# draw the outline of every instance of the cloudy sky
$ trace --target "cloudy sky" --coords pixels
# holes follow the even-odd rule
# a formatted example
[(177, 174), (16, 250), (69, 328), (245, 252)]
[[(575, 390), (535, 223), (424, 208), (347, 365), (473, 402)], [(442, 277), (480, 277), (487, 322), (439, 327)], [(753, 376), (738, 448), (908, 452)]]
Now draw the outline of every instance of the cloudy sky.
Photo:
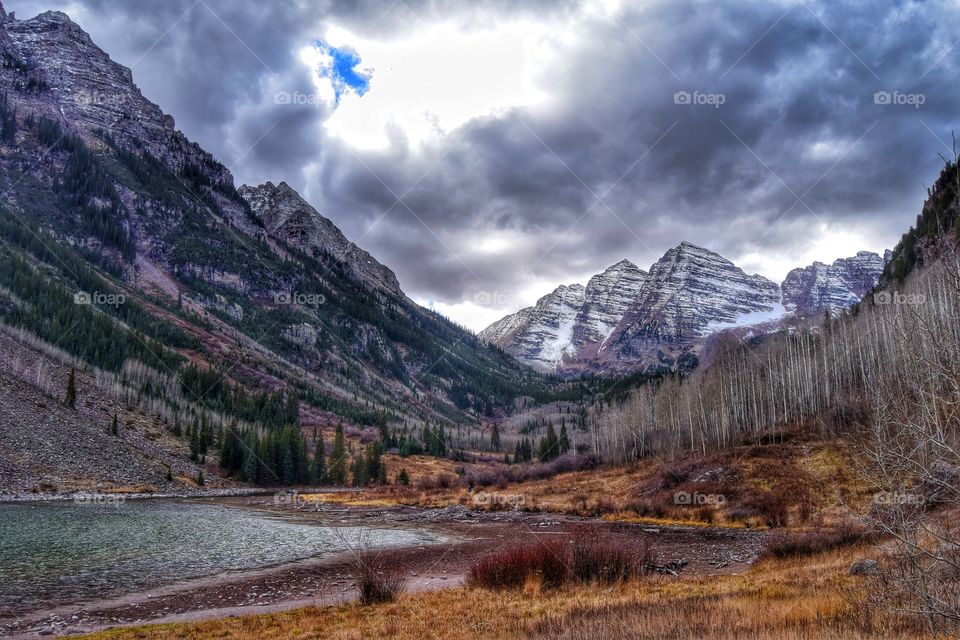
[(189, 0), (5, 0), (21, 19), (51, 8), (66, 11), (116, 60), (129, 67), (144, 94), (174, 116), (178, 127), (225, 162), (239, 183), (288, 182), (355, 241), (395, 271), (409, 296), (476, 330), (562, 284), (580, 281), (625, 257), (646, 268), (683, 239), (719, 252), (747, 270), (780, 281), (791, 267), (891, 247), (915, 218), (960, 115), (960, 13), (956, 2), (695, 2), (386, 0), (382, 2)]

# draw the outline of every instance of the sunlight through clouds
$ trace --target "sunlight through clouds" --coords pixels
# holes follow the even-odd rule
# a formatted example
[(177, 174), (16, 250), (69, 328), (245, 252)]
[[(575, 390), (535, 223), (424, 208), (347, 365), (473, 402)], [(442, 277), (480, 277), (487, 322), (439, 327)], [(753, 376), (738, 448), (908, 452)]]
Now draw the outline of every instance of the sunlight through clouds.
[[(325, 124), (329, 132), (357, 149), (374, 150), (387, 148), (397, 136), (412, 148), (446, 134), (474, 118), (492, 114), (515, 107), (530, 107), (544, 102), (549, 95), (536, 85), (536, 73), (552, 50), (548, 25), (529, 22), (515, 22), (495, 29), (466, 29), (454, 23), (438, 23), (425, 26), (409, 37), (391, 40), (369, 40), (336, 26), (331, 26), (322, 42), (301, 52), (301, 60), (312, 66), (318, 91), (328, 100), (339, 101), (338, 107)], [(348, 81), (358, 73), (352, 68), (337, 69), (330, 52), (356, 52), (356, 61), (369, 83), (359, 91)]]

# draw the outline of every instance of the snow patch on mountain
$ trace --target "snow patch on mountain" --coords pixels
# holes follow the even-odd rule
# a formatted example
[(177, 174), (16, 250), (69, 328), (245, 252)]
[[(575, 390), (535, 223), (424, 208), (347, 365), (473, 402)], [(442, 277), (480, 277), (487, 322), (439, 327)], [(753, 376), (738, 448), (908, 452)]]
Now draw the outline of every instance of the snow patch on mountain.
[(625, 259), (592, 277), (585, 288), (578, 285), (562, 287), (540, 299), (534, 307), (525, 308), (496, 322), (479, 334), (481, 339), (496, 344), (524, 362), (544, 371), (601, 366), (606, 369), (628, 369), (657, 360), (661, 352), (677, 353), (701, 345), (706, 337), (720, 331), (753, 326), (756, 332), (773, 331), (787, 316), (835, 311), (855, 303), (876, 284), (885, 259), (871, 252), (862, 252), (829, 265), (821, 263), (793, 270), (781, 286), (757, 274), (749, 274), (718, 254), (685, 241), (665, 253), (646, 273)]
[(729, 322), (718, 321), (709, 323), (705, 329), (705, 335), (728, 329), (746, 327), (777, 321), (783, 318), (788, 312), (783, 304), (777, 303), (767, 310), (759, 310), (746, 313)]

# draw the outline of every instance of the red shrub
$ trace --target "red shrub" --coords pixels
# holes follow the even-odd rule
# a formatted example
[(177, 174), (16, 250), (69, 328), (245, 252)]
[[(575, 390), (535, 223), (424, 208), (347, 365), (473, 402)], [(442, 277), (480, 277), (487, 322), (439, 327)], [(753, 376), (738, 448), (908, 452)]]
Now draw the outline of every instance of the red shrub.
[(864, 527), (850, 524), (846, 524), (833, 529), (819, 529), (798, 533), (791, 533), (779, 532), (770, 536), (764, 553), (764, 557), (781, 558), (802, 557), (812, 555), (830, 550), (876, 540), (876, 534)]
[(653, 554), (645, 539), (641, 539), (636, 546), (625, 541), (602, 537), (598, 538), (592, 535), (580, 535), (570, 544), (570, 566), (573, 576), (583, 582), (594, 582), (611, 583), (626, 580), (646, 574), (648, 565), (653, 563)]
[(538, 578), (542, 586), (547, 588), (556, 587), (571, 581), (612, 583), (644, 575), (648, 565), (653, 563), (653, 554), (645, 539), (637, 541), (624, 541), (592, 532), (579, 535), (571, 542), (551, 540), (528, 546), (514, 548), (483, 558), (470, 569), (467, 585), (492, 589), (521, 588), (530, 576)]

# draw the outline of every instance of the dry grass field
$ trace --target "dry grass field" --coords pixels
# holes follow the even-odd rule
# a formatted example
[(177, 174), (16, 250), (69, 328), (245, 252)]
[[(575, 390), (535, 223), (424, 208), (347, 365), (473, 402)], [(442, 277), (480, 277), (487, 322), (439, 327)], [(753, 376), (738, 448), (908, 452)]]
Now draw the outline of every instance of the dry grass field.
[(843, 518), (845, 507), (865, 507), (873, 491), (856, 476), (856, 454), (850, 444), (842, 439), (827, 442), (799, 440), (785, 443), (751, 444), (708, 455), (693, 455), (673, 460), (649, 459), (629, 467), (608, 467), (564, 473), (548, 478), (470, 487), (459, 481), (457, 463), (416, 456), (403, 459), (386, 455), (391, 480), (402, 467), (412, 477), (410, 486), (372, 487), (361, 492), (317, 495), (307, 498), (355, 506), (397, 506), (440, 507), (459, 504), (482, 510), (518, 509), (595, 517), (628, 522), (768, 528), (832, 525)]
[(837, 550), (806, 558), (760, 561), (749, 573), (706, 578), (649, 576), (611, 585), (579, 584), (549, 590), (528, 584), (522, 589), (496, 591), (465, 587), (402, 596), (395, 602), (371, 606), (355, 604), (307, 608), (281, 613), (190, 623), (112, 630), (88, 636), (98, 640), (232, 638), (240, 640), (307, 639), (354, 640), (370, 638), (414, 639), (485, 638), (640, 638), (746, 640), (810, 640), (828, 638), (856, 640), (924, 637), (916, 623), (861, 606), (863, 592), (870, 587), (860, 578), (847, 576), (847, 568), (856, 559), (872, 553), (872, 549), (862, 547)]

